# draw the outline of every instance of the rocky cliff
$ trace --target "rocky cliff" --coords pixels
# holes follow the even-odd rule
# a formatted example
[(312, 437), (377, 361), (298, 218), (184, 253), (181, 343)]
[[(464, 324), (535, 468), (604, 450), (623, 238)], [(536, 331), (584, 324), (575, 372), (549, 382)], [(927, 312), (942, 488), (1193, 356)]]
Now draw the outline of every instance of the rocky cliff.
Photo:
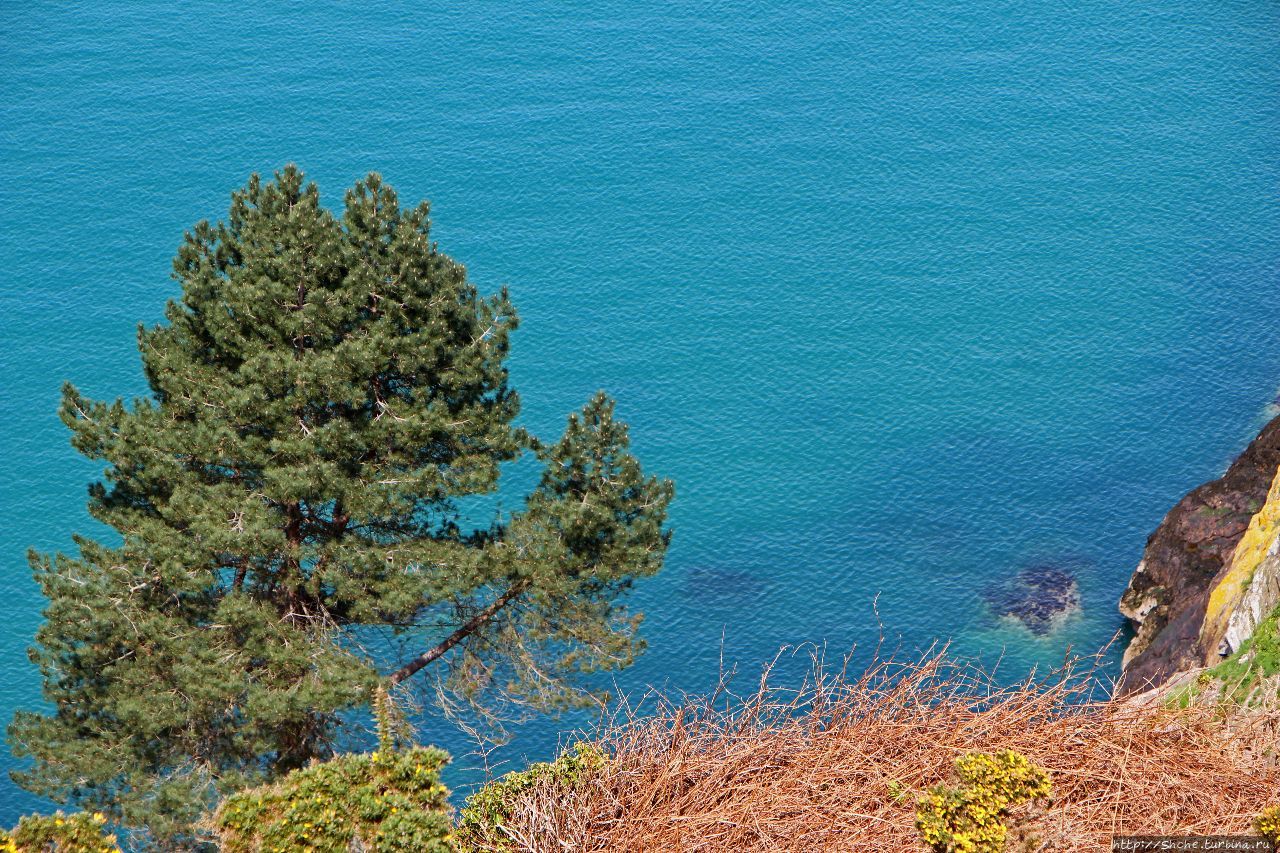
[(1201, 630), (1200, 644), (1207, 652), (1206, 664), (1216, 662), (1213, 656), (1226, 657), (1239, 650), (1263, 620), (1268, 617), (1280, 601), (1280, 472), (1277, 472), (1264, 505), (1254, 516), (1234, 552), (1231, 563), (1210, 593)]
[(1135, 627), (1135, 635), (1125, 653), (1119, 693), (1128, 694), (1165, 683), (1175, 673), (1215, 663), (1238, 648), (1260, 622), (1280, 604), (1280, 419), (1273, 419), (1221, 477), (1190, 492), (1171, 510), (1148, 540), (1144, 555), (1122, 597), (1119, 608)]

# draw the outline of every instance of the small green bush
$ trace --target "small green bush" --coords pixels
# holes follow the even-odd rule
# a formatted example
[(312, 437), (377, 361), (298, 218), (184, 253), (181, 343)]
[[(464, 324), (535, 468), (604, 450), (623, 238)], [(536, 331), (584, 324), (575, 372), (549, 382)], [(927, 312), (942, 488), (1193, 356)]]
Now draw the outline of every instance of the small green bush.
[(460, 815), (456, 843), (459, 853), (478, 853), (482, 851), (512, 851), (511, 840), (504, 830), (519, 796), (540, 785), (548, 785), (564, 790), (579, 787), (593, 774), (604, 768), (608, 760), (602, 750), (594, 744), (579, 743), (552, 762), (535, 763), (525, 770), (509, 773), (487, 784), (469, 798)]
[(1029, 801), (1049, 797), (1052, 788), (1047, 774), (1019, 753), (1007, 750), (996, 754), (968, 753), (955, 762), (960, 783), (958, 787), (938, 786), (930, 790), (918, 803), (916, 825), (926, 845), (938, 853), (998, 853), (1004, 849), (1008, 828), (1005, 821), (1011, 808)]
[(8, 832), (0, 831), (0, 853), (120, 853), (116, 837), (103, 830), (107, 819), (100, 813), (76, 813), (68, 816), (60, 811), (52, 815), (30, 815), (22, 817), (16, 827)]
[(439, 748), (418, 748), (343, 756), (290, 773), (275, 784), (243, 791), (225, 800), (214, 818), (222, 853), (348, 853), (354, 838), (368, 851), (380, 853), (451, 853), (451, 826), (446, 787), (439, 781), (439, 773), (450, 757)]

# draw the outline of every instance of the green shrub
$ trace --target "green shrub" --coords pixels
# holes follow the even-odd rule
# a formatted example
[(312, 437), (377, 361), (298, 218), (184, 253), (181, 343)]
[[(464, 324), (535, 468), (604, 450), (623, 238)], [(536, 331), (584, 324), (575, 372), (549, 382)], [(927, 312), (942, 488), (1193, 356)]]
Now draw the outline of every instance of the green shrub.
[(922, 838), (931, 850), (941, 853), (998, 853), (1004, 849), (1008, 828), (1005, 821), (1011, 808), (1026, 802), (1048, 797), (1052, 789), (1047, 774), (1019, 753), (1007, 750), (996, 754), (968, 753), (955, 762), (960, 783), (958, 787), (936, 786), (918, 802), (916, 824)]
[(487, 784), (469, 798), (460, 815), (456, 843), (459, 853), (477, 853), (481, 851), (505, 851), (513, 849), (505, 828), (518, 798), (536, 787), (543, 785), (564, 790), (580, 787), (590, 776), (604, 768), (608, 760), (601, 749), (593, 744), (579, 743), (552, 762), (535, 763), (525, 770), (509, 773)]
[(450, 757), (438, 748), (415, 748), (343, 756), (290, 773), (274, 784), (244, 791), (225, 800), (214, 818), (223, 853), (348, 853), (354, 838), (371, 853), (448, 853), (452, 851), (450, 814), (445, 786), (439, 782), (439, 773)]
[(30, 815), (22, 817), (16, 827), (8, 832), (0, 831), (0, 853), (121, 853), (114, 836), (104, 831), (105, 817), (100, 813), (80, 813), (66, 815), (60, 811), (52, 815)]

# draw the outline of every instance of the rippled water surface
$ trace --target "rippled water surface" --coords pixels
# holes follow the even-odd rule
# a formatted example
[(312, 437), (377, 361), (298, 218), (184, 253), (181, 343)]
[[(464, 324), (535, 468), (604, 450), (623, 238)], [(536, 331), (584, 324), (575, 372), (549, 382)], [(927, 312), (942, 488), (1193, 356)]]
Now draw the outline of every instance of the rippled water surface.
[[(1014, 674), (1104, 645), (1120, 626), (1114, 604), (1150, 530), (1182, 492), (1220, 471), (1260, 425), (1280, 382), (1280, 8), (1268, 0), (1020, 2), (515, 4), (475, 1), (444, 11), (397, 4), (5, 4), (0, 21), (0, 418), (0, 560), (6, 584), (0, 652), (0, 719), (39, 701), (39, 678), (25, 656), (42, 604), (22, 556), (26, 547), (67, 548), (72, 530), (94, 532), (83, 505), (94, 467), (73, 455), (54, 409), (65, 378), (100, 397), (143, 393), (133, 335), (175, 292), (168, 266), (184, 227), (225, 212), (228, 193), (251, 173), (297, 161), (333, 204), (354, 179), (376, 168), (409, 200), (432, 199), (438, 240), (487, 291), (508, 283), (524, 318), (511, 360), (530, 428), (549, 435), (599, 386), (617, 395), (643, 461), (679, 483), (668, 570), (637, 591), (651, 648), (618, 686), (707, 690), (723, 657), (751, 674), (784, 643), (823, 642), (833, 653), (886, 641), (911, 650), (941, 638)], [(1077, 574), (1083, 613), (1042, 638), (994, 619), (985, 593), (1029, 565), (1062, 565)], [(570, 720), (527, 725), (504, 756), (545, 756)], [(0, 824), (40, 803), (0, 780)], [(424, 736), (465, 754), (459, 734), (432, 718)]]

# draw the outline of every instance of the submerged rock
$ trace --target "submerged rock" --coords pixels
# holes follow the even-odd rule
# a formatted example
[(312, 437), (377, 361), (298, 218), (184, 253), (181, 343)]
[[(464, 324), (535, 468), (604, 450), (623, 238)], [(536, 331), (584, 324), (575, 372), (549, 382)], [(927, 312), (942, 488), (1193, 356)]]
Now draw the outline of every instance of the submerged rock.
[(690, 596), (698, 600), (732, 599), (751, 600), (761, 597), (765, 592), (765, 583), (747, 571), (738, 569), (703, 565), (690, 568), (685, 580), (686, 588)]
[(1036, 564), (1022, 569), (1009, 581), (987, 591), (984, 596), (997, 615), (1016, 619), (1037, 635), (1047, 634), (1080, 606), (1078, 583), (1073, 573), (1057, 566)]

